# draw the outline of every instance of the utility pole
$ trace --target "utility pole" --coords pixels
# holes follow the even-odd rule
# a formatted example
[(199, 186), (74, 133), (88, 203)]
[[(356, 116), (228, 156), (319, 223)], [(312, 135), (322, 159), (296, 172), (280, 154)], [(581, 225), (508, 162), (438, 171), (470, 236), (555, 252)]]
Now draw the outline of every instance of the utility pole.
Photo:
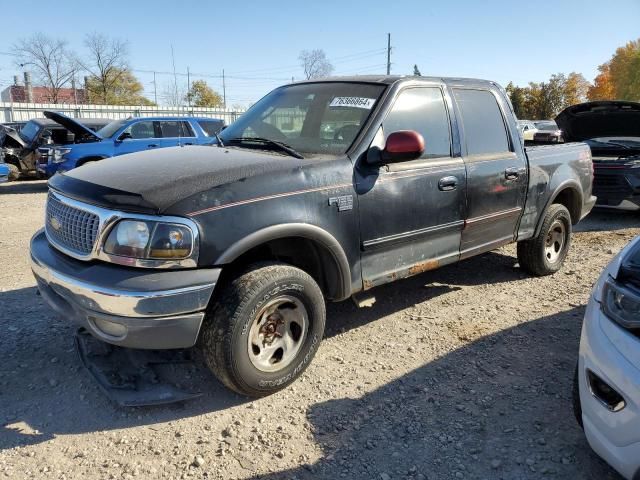
[(191, 90), (190, 75), (190, 71), (188, 66), (187, 69), (187, 95), (188, 105), (190, 109), (191, 107)]
[(223, 106), (226, 110), (227, 105), (226, 104), (226, 91), (225, 72), (223, 68), (222, 70), (222, 77), (223, 95)]
[(156, 73), (154, 70), (153, 75), (154, 93), (154, 100), (157, 107), (158, 104), (157, 96), (156, 77)]
[(386, 74), (390, 76), (391, 66), (391, 60), (390, 62), (391, 54), (391, 35), (392, 34), (388, 33), (387, 56), (387, 69)]

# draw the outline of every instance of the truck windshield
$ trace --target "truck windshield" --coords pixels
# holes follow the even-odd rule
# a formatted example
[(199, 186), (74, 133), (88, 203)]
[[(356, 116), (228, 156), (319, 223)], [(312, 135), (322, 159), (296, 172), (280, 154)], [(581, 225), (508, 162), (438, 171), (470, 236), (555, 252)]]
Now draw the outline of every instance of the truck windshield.
[(96, 132), (103, 138), (109, 138), (113, 136), (128, 120), (116, 120), (109, 123), (105, 126)]
[(316, 154), (337, 155), (345, 153), (357, 136), (373, 110), (385, 87), (381, 85), (351, 82), (322, 82), (286, 86), (273, 91), (259, 101), (230, 126), (221, 132), (220, 136), (224, 144), (246, 145), (238, 140), (256, 138), (285, 144), (306, 157)]

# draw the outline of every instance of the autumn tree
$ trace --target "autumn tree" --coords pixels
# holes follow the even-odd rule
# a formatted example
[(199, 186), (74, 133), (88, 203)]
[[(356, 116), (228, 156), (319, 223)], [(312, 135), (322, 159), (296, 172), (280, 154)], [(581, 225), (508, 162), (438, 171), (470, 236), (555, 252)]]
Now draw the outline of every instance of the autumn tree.
[(223, 100), (220, 94), (216, 92), (203, 80), (196, 80), (191, 85), (191, 87), (185, 97), (186, 100), (196, 107), (219, 107), (223, 106)]
[(142, 85), (134, 75), (128, 70), (112, 69), (110, 74), (109, 87), (105, 93), (103, 79), (93, 75), (86, 78), (86, 88), (89, 102), (97, 104), (118, 105), (156, 105), (142, 94), (144, 90)]
[(327, 77), (333, 72), (334, 68), (327, 58), (325, 52), (321, 49), (316, 49), (312, 50), (305, 50), (301, 51), (298, 58), (307, 80), (312, 79)]
[(130, 84), (132, 75), (128, 68), (127, 60), (128, 52), (128, 45), (125, 41), (108, 37), (97, 32), (86, 35), (84, 42), (87, 52), (80, 64), (90, 75), (91, 80), (88, 93), (95, 103), (106, 104), (112, 103), (115, 99), (116, 103), (123, 104), (115, 94), (116, 90), (121, 89), (123, 85)]
[(37, 33), (28, 38), (19, 40), (13, 47), (18, 59), (17, 63), (22, 67), (28, 67), (33, 71), (36, 81), (46, 88), (51, 103), (58, 103), (61, 89), (69, 84), (78, 70), (78, 65), (72, 53), (68, 50), (66, 41), (48, 36), (41, 33)]
[(564, 107), (577, 104), (587, 101), (588, 92), (591, 86), (591, 84), (586, 80), (582, 74), (574, 72), (571, 72), (567, 77), (564, 86)]
[(610, 100), (615, 98), (614, 89), (611, 79), (609, 63), (605, 63), (598, 67), (599, 73), (596, 77), (593, 84), (588, 91), (587, 96), (590, 101), (603, 100)]

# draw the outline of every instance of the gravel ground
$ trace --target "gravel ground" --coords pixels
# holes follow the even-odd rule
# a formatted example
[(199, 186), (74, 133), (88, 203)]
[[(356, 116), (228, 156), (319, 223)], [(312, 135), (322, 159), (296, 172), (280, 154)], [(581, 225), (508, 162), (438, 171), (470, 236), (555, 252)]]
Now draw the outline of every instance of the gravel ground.
[(376, 289), (377, 303), (370, 309), (358, 309), (350, 302), (329, 305), (327, 335), (315, 359), (302, 378), (291, 387), (268, 398), (252, 401), (228, 392), (199, 365), (184, 365), (184, 378), (206, 392), (199, 400), (168, 407), (120, 409), (110, 403), (80, 366), (73, 347), (74, 327), (55, 317), (37, 295), (28, 264), (28, 240), (42, 224), (46, 187), (42, 181), (0, 185), (0, 333), (0, 475), (10, 478), (87, 479), (151, 478), (382, 479), (541, 479), (619, 479), (617, 475), (591, 452), (571, 412), (571, 386), (584, 307), (592, 285), (603, 267), (640, 229), (637, 215), (620, 212), (595, 212), (578, 227), (566, 266), (555, 277), (531, 278), (517, 268), (513, 245), (464, 262)]

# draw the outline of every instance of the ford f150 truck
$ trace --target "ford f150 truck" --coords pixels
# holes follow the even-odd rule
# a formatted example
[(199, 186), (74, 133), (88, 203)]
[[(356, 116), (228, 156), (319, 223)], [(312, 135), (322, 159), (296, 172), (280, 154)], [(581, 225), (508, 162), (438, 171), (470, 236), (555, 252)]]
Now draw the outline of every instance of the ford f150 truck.
[(199, 345), (211, 370), (229, 388), (250, 396), (265, 395), (287, 386), (304, 371), (318, 348), (325, 326), (325, 300), (343, 300), (386, 283), (433, 269), (516, 242), (520, 267), (538, 276), (560, 270), (569, 249), (572, 227), (593, 208), (590, 147), (580, 143), (524, 149), (513, 111), (503, 89), (493, 82), (469, 79), (383, 76), (342, 78), (296, 83), (274, 89), (219, 135), (218, 146), (170, 148), (110, 159), (51, 178), (44, 229), (36, 233), (31, 242), (31, 265), (42, 297), (57, 311), (87, 328), (94, 336), (112, 344), (143, 349), (169, 349)]
[(83, 141), (75, 144), (53, 148), (46, 164), (40, 164), (38, 169), (40, 173), (49, 177), (58, 172), (64, 172), (88, 163), (98, 161), (107, 158), (141, 151), (181, 145), (198, 145), (215, 141), (215, 136), (224, 126), (224, 122), (220, 119), (185, 117), (152, 117), (115, 120), (96, 132), (92, 131), (72, 118), (53, 112), (44, 112), (48, 117), (63, 125), (78, 137), (82, 137)]

